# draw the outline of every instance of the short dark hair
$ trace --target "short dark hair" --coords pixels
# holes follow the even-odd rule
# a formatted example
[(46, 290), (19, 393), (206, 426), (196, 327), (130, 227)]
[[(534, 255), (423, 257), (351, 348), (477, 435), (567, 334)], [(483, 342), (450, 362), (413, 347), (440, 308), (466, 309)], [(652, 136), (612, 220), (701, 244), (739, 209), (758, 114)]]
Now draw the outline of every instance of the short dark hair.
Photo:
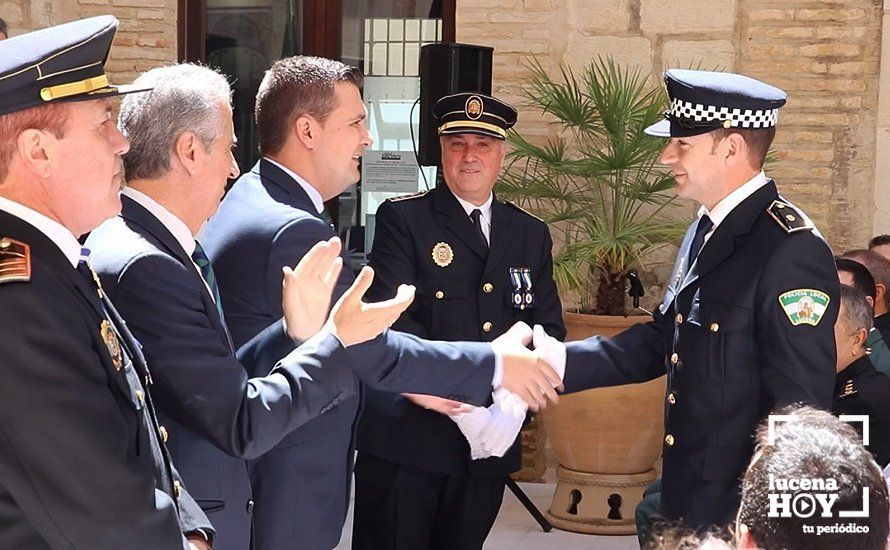
[(890, 305), (890, 261), (874, 251), (865, 249), (856, 249), (845, 252), (841, 256), (842, 258), (851, 259), (865, 266), (871, 274), (876, 284), (880, 284), (884, 286), (886, 290), (884, 298), (884, 305)]
[(743, 138), (747, 145), (749, 150), (749, 160), (754, 168), (762, 168), (776, 133), (776, 126), (761, 129), (743, 128), (718, 128), (709, 132), (715, 144), (732, 134), (738, 134)]
[(8, 38), (9, 37), (8, 26), (5, 20), (1, 18), (0, 19), (0, 33), (1, 33)]
[(835, 261), (837, 271), (841, 271), (849, 273), (852, 278), (852, 286), (874, 301), (876, 297), (876, 291), (875, 280), (866, 266), (859, 262), (848, 258), (837, 258)]
[[(890, 506), (887, 487), (880, 468), (862, 444), (855, 430), (828, 412), (800, 405), (783, 408), (775, 413), (796, 416), (796, 421), (777, 422), (771, 426), (764, 421), (757, 431), (757, 450), (743, 478), (739, 521), (747, 526), (759, 548), (805, 548), (815, 550), (843, 548), (849, 550), (885, 549), (890, 528)], [(835, 480), (837, 487), (837, 498), (832, 510), (859, 510), (863, 507), (862, 489), (868, 486), (869, 518), (823, 518), (819, 512), (808, 518), (788, 517), (769, 517), (770, 495), (777, 492), (769, 486), (775, 480)], [(824, 532), (820, 534), (805, 532), (803, 525), (828, 527), (841, 521), (846, 525), (852, 524), (867, 528), (867, 532)], [(792, 494), (792, 498), (810, 491), (790, 487), (779, 491)]]
[(890, 245), (890, 235), (882, 234), (883, 235), (878, 235), (869, 240), (868, 249), (872, 249), (878, 246)]
[(276, 61), (266, 73), (258, 89), (255, 106), (255, 113), (258, 129), (260, 150), (262, 154), (276, 154), (283, 146), (290, 127), (299, 116), (308, 115), (323, 123), (336, 106), (335, 83), (346, 82), (361, 88), (364, 77), (359, 69), (331, 59), (307, 56), (293, 56)]

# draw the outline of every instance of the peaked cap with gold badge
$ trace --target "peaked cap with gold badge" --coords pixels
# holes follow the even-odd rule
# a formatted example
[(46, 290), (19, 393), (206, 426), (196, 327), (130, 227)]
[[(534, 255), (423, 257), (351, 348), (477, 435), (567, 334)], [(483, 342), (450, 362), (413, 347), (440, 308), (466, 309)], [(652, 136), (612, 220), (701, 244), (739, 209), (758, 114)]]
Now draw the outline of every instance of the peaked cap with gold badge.
[(734, 73), (672, 69), (665, 72), (664, 78), (670, 103), (664, 119), (646, 128), (645, 133), (659, 137), (686, 137), (706, 133), (718, 128), (762, 129), (775, 126), (778, 121), (778, 111), (786, 102), (786, 92), (756, 79)]
[(468, 93), (464, 92), (443, 97), (437, 102), (434, 108), (434, 115), (439, 122), (438, 135), (444, 135), (466, 133), (471, 133), (506, 140), (507, 130), (515, 124), (517, 119), (517, 111), (510, 105), (496, 98), (478, 93)]
[(13, 37), (0, 42), (0, 116), (56, 101), (83, 101), (145, 90), (149, 88), (129, 86), (112, 86), (104, 70), (104, 64), (108, 56), (119, 21), (114, 16), (106, 15), (79, 20)]

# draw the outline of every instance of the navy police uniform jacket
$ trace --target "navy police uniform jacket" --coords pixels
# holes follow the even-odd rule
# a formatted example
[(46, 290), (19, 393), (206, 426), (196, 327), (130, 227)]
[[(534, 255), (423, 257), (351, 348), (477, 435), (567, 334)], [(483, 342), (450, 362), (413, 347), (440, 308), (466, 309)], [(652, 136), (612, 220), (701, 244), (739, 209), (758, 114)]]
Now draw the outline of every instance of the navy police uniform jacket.
[[(867, 447), (882, 470), (890, 461), (890, 378), (875, 368), (867, 354), (852, 363), (837, 375), (834, 390), (834, 400), (832, 412), (838, 415), (867, 415), (869, 426), (869, 443)], [(854, 422), (850, 424), (862, 435), (862, 423)]]
[(210, 523), (185, 488), (166, 451), (149, 392), (153, 380), (138, 345), (106, 297), (101, 297), (94, 282), (74, 268), (59, 248), (41, 232), (18, 218), (0, 211), (0, 377), (0, 549), (41, 550), (52, 548), (103, 549), (188, 549), (184, 534), (201, 529), (212, 535)]
[[(245, 458), (255, 458), (275, 446), (287, 433), (355, 394), (345, 351), (332, 336), (313, 338), (300, 348), (305, 354), (275, 370), (278, 376), (248, 379), (254, 362), (242, 352), (243, 362), (236, 359), (226, 329), (207, 286), (187, 253), (169, 230), (155, 216), (131, 198), (122, 195), (122, 215), (107, 221), (90, 234), (87, 244), (92, 250), (92, 265), (101, 278), (103, 286), (142, 345), (153, 370), (156, 400), (173, 459), (199, 505), (204, 509), (218, 530), (214, 546), (219, 550), (243, 550), (249, 548), (253, 502)], [(279, 322), (255, 338), (248, 347), (279, 349), (294, 346)], [(268, 371), (284, 353), (274, 358), (262, 351), (264, 366)]]
[(802, 220), (799, 211), (781, 201), (771, 180), (735, 207), (715, 230), (688, 271), (683, 256), (690, 246), (695, 223), (686, 236), (665, 298), (652, 323), (633, 327), (612, 339), (594, 338), (567, 344), (566, 390), (572, 392), (594, 387), (641, 382), (667, 374), (661, 512), (670, 520), (680, 520), (689, 527), (727, 524), (734, 516), (740, 499), (739, 479), (752, 455), (755, 426), (775, 407), (798, 402), (830, 409), (835, 373), (834, 325), (838, 310), (839, 283), (830, 249)]
[[(492, 200), (490, 250), (486, 252), (477, 229), (451, 191), (443, 184), (430, 191), (385, 201), (377, 210), (375, 236), (369, 264), (375, 269), (375, 280), (367, 296), (373, 301), (392, 298), (399, 284), (414, 284), (417, 289), (415, 301), (395, 324), (394, 328), (428, 339), (451, 341), (491, 341), (519, 321), (542, 325), (547, 333), (561, 341), (565, 336), (561, 306), (552, 274), (551, 238), (546, 224), (510, 203)], [(397, 463), (435, 473), (474, 477), (502, 477), (521, 468), (519, 438), (504, 457), (472, 461), (468, 443), (455, 423), (446, 416), (420, 407), (399, 395), (371, 391), (367, 394), (358, 433), (358, 447), (360, 451)], [(514, 284), (509, 268), (527, 269), (534, 299), (526, 308), (514, 303)], [(525, 282), (516, 277), (524, 307)]]
[[(361, 395), (359, 380), (387, 391), (428, 393), (481, 405), (490, 393), (495, 357), (486, 344), (439, 345), (389, 330), (374, 340), (346, 349), (355, 376), (350, 379), (356, 394), (288, 435), (277, 447), (250, 464), (256, 506), (254, 512), (255, 543), (258, 550), (291, 548), (296, 540), (306, 550), (328, 550), (338, 544), (348, 509), (354, 450), (354, 436)], [(306, 192), (284, 170), (262, 158), (251, 170), (240, 177), (202, 233), (201, 241), (215, 269), (226, 317), (235, 345), (239, 347), (269, 326), (279, 323), (283, 312), (281, 304), (282, 266), (294, 266), (316, 243), (334, 237), (333, 227), (319, 216)], [(354, 280), (344, 249), (344, 266), (333, 295), (336, 301)]]

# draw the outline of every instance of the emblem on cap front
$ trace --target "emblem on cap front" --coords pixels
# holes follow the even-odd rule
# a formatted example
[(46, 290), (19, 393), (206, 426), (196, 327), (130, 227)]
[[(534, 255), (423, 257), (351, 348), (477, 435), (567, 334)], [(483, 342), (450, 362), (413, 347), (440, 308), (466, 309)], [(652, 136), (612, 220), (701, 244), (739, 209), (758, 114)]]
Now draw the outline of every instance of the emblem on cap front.
[(454, 256), (453, 250), (448, 243), (443, 242), (439, 242), (432, 248), (432, 258), (438, 267), (446, 267), (452, 263)]
[(469, 97), (465, 105), (465, 110), (466, 116), (472, 120), (476, 120), (482, 116), (483, 112), (483, 103), (480, 97), (474, 95)]

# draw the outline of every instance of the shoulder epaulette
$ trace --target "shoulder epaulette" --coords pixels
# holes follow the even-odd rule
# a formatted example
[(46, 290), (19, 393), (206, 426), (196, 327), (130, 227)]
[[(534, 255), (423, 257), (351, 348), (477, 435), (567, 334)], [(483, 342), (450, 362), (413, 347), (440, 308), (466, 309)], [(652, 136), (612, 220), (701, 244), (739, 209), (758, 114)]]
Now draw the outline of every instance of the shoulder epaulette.
[(814, 229), (814, 225), (799, 211), (793, 206), (785, 202), (778, 200), (774, 200), (767, 209), (767, 213), (772, 217), (785, 232), (790, 233), (794, 232)]
[(406, 200), (414, 199), (422, 197), (426, 195), (430, 191), (424, 190), (411, 194), (398, 196), (387, 199), (388, 201), (393, 202), (398, 202)]
[(26, 282), (30, 281), (31, 271), (31, 266), (30, 249), (29, 245), (6, 237), (0, 237), (0, 284), (14, 282)]
[(510, 201), (506, 199), (505, 204), (506, 204), (523, 213), (546, 224), (543, 219), (529, 212), (521, 207)]

